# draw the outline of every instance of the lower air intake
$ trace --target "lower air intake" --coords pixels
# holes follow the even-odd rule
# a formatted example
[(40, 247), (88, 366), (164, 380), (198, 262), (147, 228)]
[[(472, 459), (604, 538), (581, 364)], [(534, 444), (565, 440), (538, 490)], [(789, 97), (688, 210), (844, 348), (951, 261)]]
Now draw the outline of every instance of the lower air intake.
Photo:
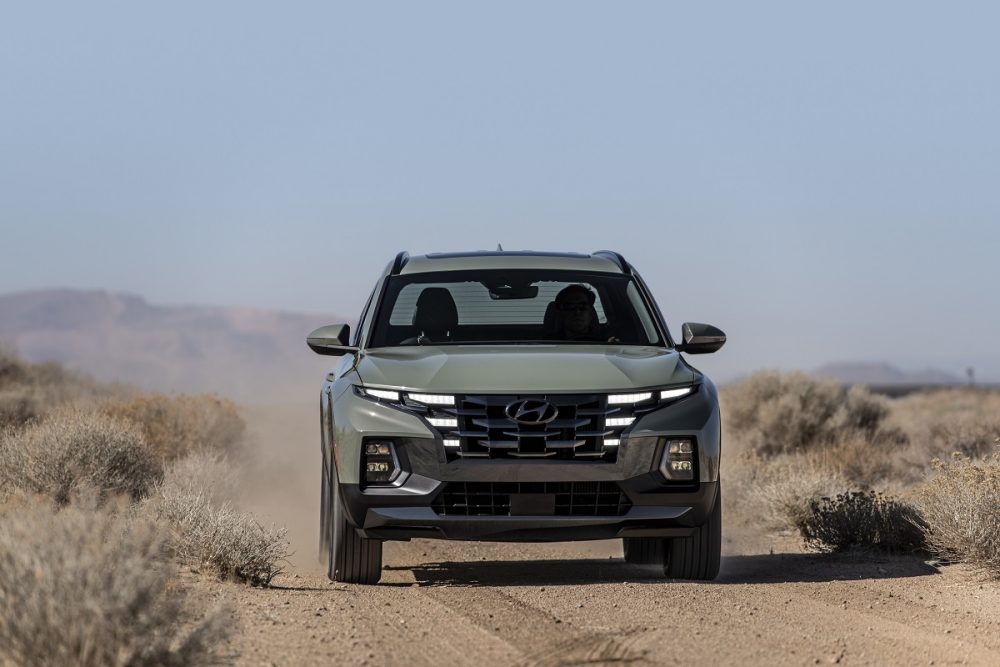
[(615, 482), (449, 482), (431, 505), (437, 514), (448, 516), (504, 516), (533, 514), (563, 516), (622, 516), (633, 506)]

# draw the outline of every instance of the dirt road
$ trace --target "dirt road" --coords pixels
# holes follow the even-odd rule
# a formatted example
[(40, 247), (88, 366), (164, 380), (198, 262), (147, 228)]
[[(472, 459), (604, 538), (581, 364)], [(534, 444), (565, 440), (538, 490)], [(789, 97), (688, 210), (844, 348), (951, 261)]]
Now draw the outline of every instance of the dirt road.
[(329, 583), (315, 560), (315, 490), (308, 463), (316, 459), (315, 442), (292, 442), (281, 435), (309, 429), (316, 421), (310, 410), (295, 408), (260, 414), (250, 421), (264, 440), (278, 437), (274, 460), (262, 455), (267, 477), (248, 498), (254, 508), (290, 525), (297, 554), (290, 569), (271, 589), (253, 589), (202, 580), (196, 588), (235, 602), (243, 629), (229, 647), (239, 665), (367, 664), (372, 665), (448, 665), (753, 664), (939, 665), (948, 664), (1000, 665), (1000, 587), (958, 566), (936, 569), (917, 559), (831, 558), (802, 554), (794, 538), (754, 535), (731, 523), (727, 530), (722, 576), (711, 584), (664, 581), (622, 561), (620, 542), (541, 545), (491, 544), (420, 541), (387, 544), (382, 585), (367, 587)]

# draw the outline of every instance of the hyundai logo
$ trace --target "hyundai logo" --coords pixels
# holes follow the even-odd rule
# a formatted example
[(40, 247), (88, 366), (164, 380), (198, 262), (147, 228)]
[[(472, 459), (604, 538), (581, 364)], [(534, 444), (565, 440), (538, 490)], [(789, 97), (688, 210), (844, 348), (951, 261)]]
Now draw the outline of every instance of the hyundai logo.
[(555, 406), (542, 399), (524, 399), (510, 403), (506, 406), (505, 413), (509, 419), (518, 423), (529, 425), (546, 424), (555, 420), (559, 413)]

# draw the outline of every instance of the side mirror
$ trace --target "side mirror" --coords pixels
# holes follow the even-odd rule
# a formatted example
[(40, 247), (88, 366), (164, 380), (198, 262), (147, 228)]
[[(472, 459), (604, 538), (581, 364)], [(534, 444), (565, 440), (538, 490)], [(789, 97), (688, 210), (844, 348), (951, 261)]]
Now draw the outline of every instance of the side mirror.
[(720, 349), (725, 343), (727, 339), (723, 331), (709, 324), (685, 322), (682, 326), (682, 342), (675, 347), (680, 351), (692, 354), (701, 354), (712, 353)]
[(307, 337), (307, 345), (316, 353), (321, 355), (336, 356), (357, 352), (358, 348), (350, 345), (350, 327), (346, 324), (337, 324), (322, 327), (311, 332)]

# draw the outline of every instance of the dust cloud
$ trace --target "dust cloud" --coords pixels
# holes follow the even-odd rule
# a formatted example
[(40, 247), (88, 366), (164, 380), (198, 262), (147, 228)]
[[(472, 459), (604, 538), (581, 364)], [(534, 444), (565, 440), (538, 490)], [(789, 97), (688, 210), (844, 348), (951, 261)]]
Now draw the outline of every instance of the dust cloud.
[(315, 401), (300, 400), (294, 403), (263, 405), (242, 408), (242, 414), (247, 423), (248, 436), (247, 459), (241, 467), (241, 493), (238, 502), (243, 509), (253, 512), (262, 523), (287, 527), (291, 553), (290, 562), (296, 571), (321, 573), (325, 570), (318, 560), (321, 465), (319, 401), (318, 389)]

